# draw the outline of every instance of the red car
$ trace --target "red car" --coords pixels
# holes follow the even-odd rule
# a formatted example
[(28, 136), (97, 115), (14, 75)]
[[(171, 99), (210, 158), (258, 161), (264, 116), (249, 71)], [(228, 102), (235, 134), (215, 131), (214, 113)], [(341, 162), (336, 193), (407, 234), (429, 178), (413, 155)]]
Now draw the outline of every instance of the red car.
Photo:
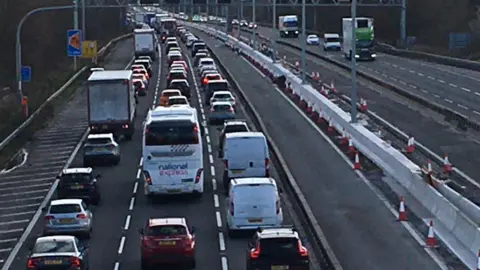
[(185, 218), (152, 218), (148, 220), (145, 228), (139, 229), (141, 236), (141, 269), (149, 269), (157, 264), (179, 264), (193, 270), (196, 266), (195, 253), (195, 242), (194, 227), (189, 228)]

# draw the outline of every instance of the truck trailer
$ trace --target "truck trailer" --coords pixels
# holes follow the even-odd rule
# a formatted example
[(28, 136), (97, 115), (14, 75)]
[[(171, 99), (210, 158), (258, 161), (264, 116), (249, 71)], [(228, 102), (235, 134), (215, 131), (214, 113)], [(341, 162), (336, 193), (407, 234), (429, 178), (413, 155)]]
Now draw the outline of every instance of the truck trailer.
[(295, 15), (288, 15), (284, 16), (279, 16), (278, 21), (278, 27), (279, 33), (281, 38), (290, 37), (298, 37), (299, 33), (298, 22), (298, 17)]
[(351, 59), (352, 55), (358, 60), (374, 61), (376, 57), (374, 38), (374, 29), (373, 18), (358, 17), (355, 22), (356, 40), (356, 49), (355, 53), (352, 53), (353, 42), (352, 39), (352, 18), (342, 18), (343, 39), (342, 50), (346, 59)]
[(91, 74), (87, 82), (88, 119), (90, 128), (90, 133), (94, 134), (105, 133), (112, 133), (116, 137), (123, 135), (126, 140), (131, 140), (134, 133), (134, 121), (136, 114), (136, 103), (135, 90), (133, 86), (132, 79), (133, 72), (129, 70), (108, 70), (106, 71), (96, 71)]

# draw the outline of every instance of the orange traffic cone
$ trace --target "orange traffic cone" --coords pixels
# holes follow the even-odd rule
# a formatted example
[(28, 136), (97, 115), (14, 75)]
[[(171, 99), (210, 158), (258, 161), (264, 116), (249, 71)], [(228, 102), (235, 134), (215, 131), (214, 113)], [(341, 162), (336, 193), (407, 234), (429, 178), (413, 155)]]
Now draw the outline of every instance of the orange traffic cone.
[(330, 90), (331, 88), (333, 92), (336, 93), (337, 91), (337, 89), (336, 89), (334, 84), (332, 80), (330, 87)]
[(424, 165), (424, 169), (425, 169), (427, 174), (431, 174), (433, 172), (432, 167), (431, 161), (429, 160), (427, 160), (427, 164), (426, 168)]
[(341, 144), (344, 145), (348, 144), (349, 139), (346, 132), (344, 128), (342, 129)]
[(427, 237), (426, 243), (426, 247), (433, 248), (437, 247), (437, 241), (435, 237), (433, 221), (432, 219), (429, 224), (428, 236)]
[(316, 73), (315, 77), (317, 82), (320, 81), (320, 76), (319, 72), (316, 72)]
[(351, 137), (349, 137), (348, 140), (348, 153), (351, 154), (355, 152), (356, 150), (353, 144), (353, 141)]
[(407, 221), (407, 217), (404, 202), (404, 198), (402, 195), (400, 198), (399, 210), (398, 221)]
[(295, 64), (295, 68), (298, 72), (300, 68), (300, 66), (299, 61), (296, 61)]
[(357, 150), (355, 153), (354, 167), (352, 168), (355, 170), (360, 170), (361, 168), (361, 166), (359, 158), (359, 153)]
[(451, 173), (453, 168), (453, 167), (449, 160), (448, 155), (449, 154), (445, 154), (443, 163), (444, 167), (444, 172), (447, 173)]
[(368, 107), (367, 102), (365, 99), (361, 98), (360, 101), (360, 111), (364, 112), (364, 113), (368, 111)]
[(329, 118), (328, 121), (329, 126), (328, 127), (328, 131), (330, 134), (334, 133), (335, 130), (334, 129), (333, 124), (331, 118)]
[(408, 139), (406, 151), (408, 153), (413, 153), (415, 149), (415, 142), (414, 137), (411, 137)]

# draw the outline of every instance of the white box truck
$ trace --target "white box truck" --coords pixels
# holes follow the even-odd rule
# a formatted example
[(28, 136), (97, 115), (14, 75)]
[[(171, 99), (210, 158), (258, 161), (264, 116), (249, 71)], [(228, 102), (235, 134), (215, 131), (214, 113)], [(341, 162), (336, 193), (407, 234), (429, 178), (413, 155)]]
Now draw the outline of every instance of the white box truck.
[(134, 29), (134, 47), (135, 57), (142, 56), (150, 56), (154, 61), (157, 57), (158, 49), (158, 45), (156, 34), (154, 29)]
[(352, 55), (358, 60), (374, 61), (376, 57), (374, 39), (374, 29), (373, 18), (358, 17), (355, 22), (356, 40), (356, 50), (353, 54), (352, 49), (353, 45), (352, 36), (352, 18), (343, 18), (342, 21), (343, 39), (342, 50), (346, 59), (351, 59)]
[(117, 137), (123, 135), (127, 140), (131, 140), (134, 132), (134, 121), (136, 114), (136, 104), (135, 91), (132, 81), (132, 71), (128, 70), (110, 70), (106, 71), (96, 71), (92, 73), (88, 79), (87, 84), (88, 119), (90, 128), (92, 134), (105, 133), (112, 133)]
[(298, 17), (295, 15), (288, 15), (284, 16), (279, 16), (278, 21), (278, 27), (279, 33), (281, 38), (290, 37), (298, 37), (299, 33), (298, 21)]

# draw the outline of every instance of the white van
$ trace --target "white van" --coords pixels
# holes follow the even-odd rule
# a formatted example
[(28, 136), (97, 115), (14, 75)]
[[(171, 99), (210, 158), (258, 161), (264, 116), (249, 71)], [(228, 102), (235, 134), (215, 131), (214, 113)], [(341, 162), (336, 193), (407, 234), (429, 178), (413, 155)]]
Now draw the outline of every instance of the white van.
[(340, 36), (338, 34), (334, 33), (325, 33), (324, 36), (324, 40), (323, 47), (324, 51), (332, 50), (336, 50), (337, 51), (341, 50)]
[(283, 221), (283, 216), (279, 194), (276, 181), (272, 178), (261, 177), (263, 178), (238, 178), (232, 179), (228, 197), (225, 205), (226, 209), (227, 225), (229, 235), (234, 236), (235, 232), (242, 230), (249, 230), (268, 227), (276, 227), (281, 225)]
[(269, 171), (270, 163), (269, 150), (266, 138), (262, 132), (236, 132), (232, 133), (226, 134), (223, 146), (223, 159), (225, 165), (223, 179), (223, 184), (226, 191), (228, 191), (230, 179), (234, 178), (251, 177), (269, 177), (270, 175)]

